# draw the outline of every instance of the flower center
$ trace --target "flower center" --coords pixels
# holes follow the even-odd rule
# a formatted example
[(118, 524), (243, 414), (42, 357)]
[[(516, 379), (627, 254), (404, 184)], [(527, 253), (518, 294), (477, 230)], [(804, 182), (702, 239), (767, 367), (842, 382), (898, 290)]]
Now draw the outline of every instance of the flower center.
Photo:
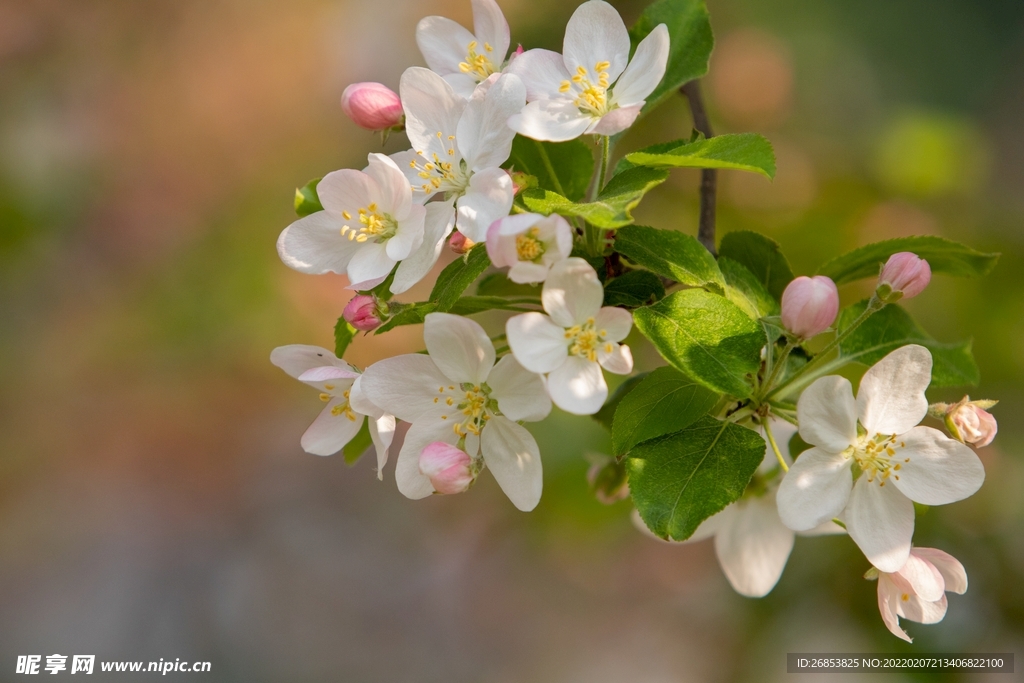
[(608, 71), (610, 64), (607, 60), (595, 64), (594, 70), (597, 75), (596, 83), (591, 81), (587, 70), (582, 66), (577, 66), (577, 72), (571, 79), (562, 82), (559, 89), (561, 93), (574, 93), (574, 104), (584, 113), (599, 117), (604, 115), (614, 108), (609, 106), (608, 98), (609, 80)]
[(899, 458), (899, 450), (905, 447), (905, 442), (899, 441), (897, 436), (876, 435), (871, 437), (862, 437), (858, 444), (853, 450), (852, 456), (870, 483), (877, 479), (879, 486), (884, 486), (886, 480), (892, 475), (895, 480), (899, 480), (899, 472), (904, 464), (910, 461), (909, 457)]
[[(371, 239), (375, 242), (380, 242), (391, 238), (397, 232), (397, 223), (391, 215), (379, 211), (376, 203), (372, 203), (365, 207), (358, 209), (358, 217), (359, 227), (354, 228), (347, 224), (342, 227), (341, 234), (350, 240), (362, 243)], [(352, 220), (352, 215), (347, 211), (343, 211), (343, 217), (347, 220)]]
[[(343, 391), (343, 396), (346, 400), (342, 403), (335, 405), (331, 410), (331, 414), (336, 417), (344, 415), (351, 421), (356, 421), (356, 415), (351, 408), (348, 400), (349, 398), (350, 390)], [(320, 393), (320, 399), (325, 402), (329, 402), (333, 397), (327, 393)], [(333, 385), (328, 384), (324, 387), (329, 391), (335, 389)]]
[(409, 167), (419, 172), (418, 176), (426, 182), (418, 186), (412, 185), (413, 192), (422, 192), (427, 195), (442, 191), (458, 196), (463, 193), (468, 185), (470, 176), (463, 162), (455, 162), (456, 152), (455, 135), (450, 135), (445, 138), (442, 132), (438, 131), (436, 135), (446, 158), (436, 152), (431, 153), (429, 159), (426, 152), (417, 150), (417, 155), (423, 159), (409, 161)]
[(454, 433), (462, 439), (468, 433), (478, 435), (493, 415), (500, 414), (495, 400), (490, 398), (491, 389), (485, 384), (477, 385), (463, 382), (459, 387), (452, 385), (439, 387), (438, 396), (434, 398), (434, 403), (450, 407), (452, 411), (447, 411), (440, 416), (442, 420), (452, 420)]
[(466, 60), (459, 64), (459, 68), (462, 73), (470, 75), (479, 82), (485, 79), (489, 76), (497, 71), (489, 56), (493, 51), (493, 47), (485, 42), (484, 45), (484, 54), (479, 54), (475, 51), (478, 47), (478, 42), (474, 40), (468, 44)]
[(545, 246), (538, 237), (539, 233), (539, 229), (535, 227), (516, 237), (515, 243), (518, 258), (522, 261), (536, 261), (542, 257), (546, 250)]
[(564, 337), (568, 340), (568, 350), (570, 354), (580, 356), (596, 363), (598, 349), (604, 344), (606, 353), (611, 353), (612, 345), (604, 341), (607, 336), (607, 330), (596, 330), (595, 325), (595, 319), (591, 317), (583, 324), (566, 329)]

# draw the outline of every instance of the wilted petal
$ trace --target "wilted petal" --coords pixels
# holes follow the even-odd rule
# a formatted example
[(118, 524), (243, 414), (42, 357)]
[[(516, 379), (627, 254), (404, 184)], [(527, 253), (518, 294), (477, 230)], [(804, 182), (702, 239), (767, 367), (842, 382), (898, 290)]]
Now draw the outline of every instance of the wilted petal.
[(568, 355), (568, 345), (564, 328), (554, 323), (550, 317), (537, 312), (530, 312), (511, 317), (506, 324), (506, 333), (510, 349), (520, 364), (531, 372), (540, 373), (548, 373), (562, 365)]
[(781, 576), (794, 544), (795, 533), (782, 523), (776, 510), (774, 494), (770, 494), (757, 498), (741, 501), (735, 504), (735, 511), (725, 524), (721, 525), (715, 537), (715, 548), (720, 564), (730, 583), (737, 592), (748, 597), (762, 597), (772, 590)]
[(555, 405), (567, 412), (579, 415), (591, 415), (599, 411), (607, 397), (608, 389), (600, 367), (597, 363), (578, 356), (569, 356), (562, 365), (550, 373), (547, 381), (549, 393)]
[(893, 459), (901, 466), (894, 484), (911, 500), (928, 505), (942, 505), (962, 500), (974, 494), (981, 486), (985, 477), (984, 467), (974, 450), (930, 427), (917, 427), (900, 436), (896, 444), (896, 454)]
[(810, 385), (803, 393), (798, 402), (798, 420), (801, 438), (806, 442), (833, 453), (840, 453), (856, 442), (857, 436), (857, 407), (849, 380), (835, 375), (820, 378)]
[(914, 527), (914, 504), (894, 486), (876, 480), (870, 483), (865, 474), (856, 482), (844, 515), (849, 535), (857, 544), (870, 562), (882, 572), (896, 572), (904, 566), (909, 556)]
[(811, 448), (799, 456), (783, 479), (777, 494), (778, 512), (784, 524), (795, 531), (808, 531), (835, 517), (846, 507), (852, 486), (852, 477), (850, 471), (850, 461), (841, 454), (831, 453), (818, 448)]
[(893, 351), (869, 369), (862, 378), (858, 392), (857, 401), (861, 423), (870, 434), (903, 434), (919, 424), (928, 412), (928, 402), (924, 393), (931, 381), (932, 359), (931, 354), (924, 346), (908, 345)]
[(492, 392), (491, 396), (498, 401), (499, 410), (512, 421), (541, 421), (551, 412), (551, 401), (545, 389), (542, 378), (537, 374), (527, 370), (511, 355), (506, 355), (495, 365), (486, 381)]
[(541, 497), (543, 481), (539, 449), (534, 438), (526, 429), (504, 417), (498, 416), (489, 420), (481, 435), (481, 449), (485, 463), (492, 473), (501, 488), (517, 508), (523, 511), (530, 511), (535, 508)]

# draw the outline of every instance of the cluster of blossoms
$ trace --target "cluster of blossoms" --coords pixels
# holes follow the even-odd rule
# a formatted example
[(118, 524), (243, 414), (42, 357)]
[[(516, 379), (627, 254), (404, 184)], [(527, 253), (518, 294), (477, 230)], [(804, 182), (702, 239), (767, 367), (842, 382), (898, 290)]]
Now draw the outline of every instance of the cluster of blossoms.
[[(878, 579), (879, 606), (887, 628), (904, 639), (897, 617), (933, 624), (946, 613), (945, 591), (962, 593), (968, 584), (963, 566), (942, 551), (913, 546), (914, 504), (943, 505), (964, 499), (980, 489), (985, 472), (973, 449), (989, 445), (997, 432), (989, 400), (929, 405), (925, 392), (933, 378), (933, 354), (921, 343), (900, 343), (866, 370), (855, 396), (850, 380), (827, 372), (829, 358), (844, 359), (843, 345), (872, 314), (924, 291), (932, 277), (928, 261), (909, 251), (885, 254), (873, 297), (856, 319), (841, 326), (838, 284), (826, 275), (793, 278), (771, 310), (749, 316), (769, 332), (751, 349), (756, 372), (740, 372), (742, 392), (719, 378), (737, 362), (731, 349), (749, 342), (691, 343), (689, 356), (673, 350), (701, 332), (687, 330), (681, 315), (722, 327), (742, 313), (734, 299), (764, 301), (773, 297), (751, 272), (733, 280), (721, 272), (707, 253), (653, 254), (615, 247), (616, 237), (571, 212), (533, 211), (516, 197), (538, 179), (508, 166), (516, 134), (542, 145), (593, 135), (605, 146), (599, 175), (591, 179), (592, 200), (603, 184), (610, 137), (633, 125), (665, 75), (670, 57), (670, 33), (665, 24), (655, 25), (634, 47), (619, 14), (603, 0), (584, 1), (567, 24), (562, 54), (542, 49), (512, 51), (507, 22), (494, 0), (473, 0), (473, 31), (443, 17), (427, 17), (417, 26), (416, 41), (429, 68), (411, 67), (401, 76), (398, 94), (375, 82), (346, 87), (341, 107), (359, 126), (385, 132), (405, 132), (412, 148), (394, 155), (370, 154), (365, 169), (332, 171), (315, 184), (319, 208), (286, 227), (276, 245), (283, 262), (302, 273), (344, 273), (357, 293), (345, 307), (339, 329), (380, 333), (397, 324), (422, 323), (426, 353), (399, 355), (357, 370), (328, 349), (298, 345), (275, 348), (271, 362), (318, 391), (325, 406), (300, 441), (307, 452), (326, 456), (345, 448), (366, 424), (381, 477), (392, 447), (398, 448), (395, 476), (400, 492), (412, 499), (466, 492), (487, 469), (517, 509), (531, 511), (540, 501), (543, 481), (540, 449), (523, 423), (544, 420), (555, 406), (573, 415), (593, 415), (627, 397), (610, 397), (605, 374), (632, 375), (634, 358), (624, 341), (636, 325), (672, 365), (713, 398), (706, 408), (722, 427), (755, 430), (764, 441), (741, 480), (743, 494), (701, 516), (702, 523), (681, 534), (665, 529), (637, 495), (635, 519), (640, 528), (662, 539), (692, 542), (714, 536), (716, 553), (732, 587), (746, 596), (766, 596), (783, 572), (797, 535), (848, 534), (872, 565), (867, 577)], [(513, 310), (501, 335), (492, 338), (481, 325), (435, 300), (414, 305), (392, 301), (431, 273), (446, 244), (463, 257), (454, 268), (484, 256), (521, 295), (500, 305), (476, 296), (475, 310)], [(594, 469), (595, 483), (607, 468), (614, 490), (597, 490), (600, 499), (614, 503), (633, 488), (622, 456)], [(610, 284), (619, 279), (647, 287), (628, 304), (611, 297)], [(826, 333), (835, 338), (815, 355), (804, 343)], [(703, 303), (672, 310), (666, 303), (686, 299), (698, 289)], [(685, 432), (699, 415), (679, 427), (658, 427), (654, 437)], [(677, 272), (717, 271), (706, 281), (680, 279)], [(949, 434), (919, 424), (928, 416), (943, 421)], [(790, 453), (791, 438), (798, 433), (807, 450)], [(662, 269), (660, 260), (685, 259), (685, 267)], [(629, 458), (632, 467), (643, 468), (642, 445)], [(785, 399), (803, 389), (795, 404)]]

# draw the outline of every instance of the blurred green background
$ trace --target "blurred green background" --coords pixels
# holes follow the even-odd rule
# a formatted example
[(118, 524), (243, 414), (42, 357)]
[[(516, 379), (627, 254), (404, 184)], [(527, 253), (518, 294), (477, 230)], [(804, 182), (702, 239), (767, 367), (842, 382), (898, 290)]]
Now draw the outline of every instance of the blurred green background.
[[(708, 0), (717, 43), (705, 89), (716, 132), (759, 131), (773, 140), (779, 161), (776, 181), (735, 173), (721, 174), (720, 231), (757, 228), (780, 241), (800, 274), (841, 251), (891, 236), (937, 233), (1004, 256), (993, 276), (977, 281), (940, 278), (908, 306), (932, 334), (945, 342), (972, 336), (983, 379), (971, 396), (999, 399), (1000, 436), (982, 452), (988, 480), (977, 496), (919, 517), (915, 542), (954, 553), (967, 568), (971, 584), (938, 626), (908, 625), (913, 647), (891, 636), (882, 625), (865, 561), (848, 538), (799, 539), (781, 584), (763, 601), (736, 596), (718, 570), (711, 543), (673, 547), (642, 538), (629, 523), (629, 503), (603, 507), (587, 492), (585, 455), (608, 450), (607, 436), (592, 420), (557, 414), (534, 427), (544, 455), (545, 495), (534, 514), (517, 513), (487, 476), (469, 495), (409, 501), (396, 492), (390, 466), (381, 484), (368, 458), (355, 465), (301, 453), (298, 438), (321, 406), (313, 393), (269, 364), (270, 349), (289, 342), (331, 345), (331, 328), (350, 294), (342, 277), (299, 275), (280, 264), (273, 245), (291, 219), (292, 188), (336, 168), (361, 166), (380, 141), (344, 119), (337, 101), (348, 82), (377, 79), (395, 88), (405, 66), (422, 63), (414, 42), (415, 23), (431, 13), (470, 23), (469, 0), (90, 0), (2, 0), (0, 18), (0, 680), (13, 680), (17, 654), (94, 654), (101, 660), (209, 659), (217, 681), (631, 681), (785, 681), (785, 652), (1024, 652), (1024, 423), (1015, 417), (1024, 406), (1024, 2), (1002, 0)], [(502, 0), (516, 44), (557, 48), (575, 0)], [(636, 212), (640, 221), (695, 233), (698, 174), (679, 171)], [(689, 134), (692, 121), (682, 98), (665, 105), (622, 141), (620, 151)], [(406, 329), (356, 341), (348, 356), (358, 365), (421, 346), (419, 328)], [(645, 3), (631, 0), (614, 3), (631, 22)], [(637, 366), (649, 369), (656, 357), (636, 341)], [(935, 676), (889, 674), (871, 681), (933, 680)], [(853, 303), (866, 290), (852, 285), (841, 292)], [(385, 151), (404, 148), (399, 134)]]

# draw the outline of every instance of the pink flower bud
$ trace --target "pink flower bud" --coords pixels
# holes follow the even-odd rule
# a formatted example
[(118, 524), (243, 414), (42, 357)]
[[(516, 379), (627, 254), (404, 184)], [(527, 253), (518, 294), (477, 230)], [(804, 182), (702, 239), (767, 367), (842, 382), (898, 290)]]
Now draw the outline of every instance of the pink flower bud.
[(342, 109), (357, 125), (370, 130), (384, 130), (400, 125), (404, 116), (402, 104), (398, 95), (382, 84), (373, 82), (353, 83), (344, 89), (341, 100)]
[(357, 295), (350, 300), (343, 310), (343, 318), (359, 331), (372, 331), (382, 324), (376, 300), (372, 295)]
[(516, 50), (510, 55), (509, 59), (509, 63), (510, 63), (525, 52), (522, 44), (518, 44)]
[(429, 478), (431, 484), (438, 493), (447, 494), (454, 494), (464, 492), (475, 479), (471, 469), (472, 461), (469, 455), (460, 449), (444, 442), (437, 441), (427, 445), (420, 454), (419, 463), (420, 472)]
[(801, 339), (809, 339), (827, 330), (835, 320), (838, 312), (839, 304), (838, 290), (835, 284), (830, 278), (823, 276), (808, 277), (802, 276), (793, 280), (784, 291), (781, 303), (783, 324), (786, 329)]
[[(997, 421), (994, 416), (978, 404), (982, 402), (972, 402), (966, 400), (949, 407), (946, 417), (947, 426), (952, 434), (961, 441), (972, 444), (977, 448), (981, 448), (990, 444), (996, 436), (998, 429)], [(983, 402), (990, 406), (992, 402)]]
[(931, 278), (931, 270), (927, 261), (910, 252), (900, 252), (892, 255), (882, 269), (878, 283), (879, 297), (884, 301), (889, 302), (896, 301), (902, 298), (908, 299), (918, 295), (928, 286)]
[(457, 230), (452, 233), (449, 242), (449, 247), (451, 251), (457, 254), (462, 255), (468, 252), (476, 244), (462, 233)]

